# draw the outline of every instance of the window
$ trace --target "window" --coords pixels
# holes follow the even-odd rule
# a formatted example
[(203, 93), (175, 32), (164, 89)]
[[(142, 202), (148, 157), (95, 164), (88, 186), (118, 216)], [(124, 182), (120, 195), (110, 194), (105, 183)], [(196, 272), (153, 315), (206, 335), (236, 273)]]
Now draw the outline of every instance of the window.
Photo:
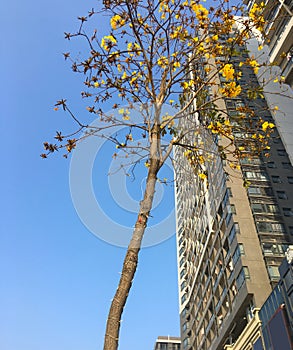
[[(282, 182), (280, 178), (280, 176), (273, 175), (272, 178), (273, 183), (281, 183)], [(293, 182), (293, 176), (292, 178), (292, 184)]]
[(183, 341), (183, 348), (185, 349), (189, 344), (189, 338), (185, 338)]
[(268, 266), (268, 272), (271, 279), (275, 280), (279, 279), (280, 275), (279, 276), (279, 271), (277, 266)]
[(181, 283), (180, 289), (181, 291), (186, 287), (187, 283), (188, 282), (184, 281)]
[(267, 174), (263, 172), (259, 172), (247, 171), (248, 172), (244, 172), (245, 177), (249, 179), (257, 179), (255, 180), (263, 181), (268, 180), (268, 176)]
[(179, 251), (179, 256), (181, 256), (185, 249), (185, 248), (186, 247), (182, 246)]
[(248, 193), (251, 195), (256, 195), (261, 194), (261, 191), (259, 187), (249, 187), (248, 189)]
[(286, 152), (285, 149), (278, 149), (277, 152), (278, 155), (281, 156), (286, 156)]
[(231, 244), (236, 234), (235, 225), (233, 225), (229, 234), (228, 239), (230, 244)]
[(268, 187), (249, 187), (248, 190), (248, 194), (254, 196), (256, 195), (269, 196), (273, 195), (272, 189)]
[(268, 162), (267, 163), (267, 167), (270, 168), (276, 168), (275, 162), (274, 161), (270, 161)]
[(293, 216), (293, 213), (291, 208), (283, 208), (283, 212), (285, 216)]
[(279, 209), (277, 205), (273, 204), (254, 203), (253, 203), (251, 204), (252, 212), (255, 213), (279, 213)]
[(286, 251), (288, 247), (288, 245), (286, 244), (279, 244), (273, 243), (267, 242), (269, 243), (262, 243), (262, 249), (265, 256), (279, 255), (283, 255)]
[(287, 179), (289, 184), (293, 184), (293, 177), (292, 176), (288, 176)]
[(245, 279), (250, 279), (250, 275), (249, 268), (247, 266), (243, 266), (243, 268)]
[(275, 144), (279, 144), (280, 142), (280, 138), (278, 138), (274, 137), (273, 140), (273, 141)]
[(239, 259), (241, 254), (240, 252), (239, 245), (238, 245), (234, 253), (232, 258), (234, 266), (235, 266)]
[(186, 301), (187, 297), (187, 294), (185, 293), (181, 298), (181, 304), (182, 304)]
[(260, 233), (286, 233), (284, 224), (280, 223), (275, 223), (263, 221), (257, 221), (256, 224), (257, 228)]
[(183, 269), (180, 273), (180, 278), (183, 278), (184, 274), (185, 276), (186, 270), (187, 269)]
[(231, 203), (230, 208), (232, 214), (236, 214), (236, 209), (234, 204), (232, 204)]
[(288, 197), (285, 191), (277, 191), (277, 195), (279, 199), (288, 199)]
[(245, 278), (244, 272), (242, 268), (239, 274), (236, 279), (236, 283), (238, 290), (240, 289), (244, 282)]
[(233, 195), (231, 190), (232, 189), (228, 187), (227, 190), (228, 195), (229, 197), (233, 197)]
[(239, 247), (240, 255), (245, 255), (244, 245), (241, 243), (239, 243)]
[(259, 203), (252, 203), (251, 208), (253, 213), (260, 213), (264, 211), (263, 209), (263, 205)]
[(289, 162), (282, 162), (282, 167), (285, 169), (291, 169), (292, 167), (291, 163)]
[(286, 232), (284, 224), (280, 223), (273, 223), (271, 224), (272, 228), (272, 231), (275, 232), (285, 233)]

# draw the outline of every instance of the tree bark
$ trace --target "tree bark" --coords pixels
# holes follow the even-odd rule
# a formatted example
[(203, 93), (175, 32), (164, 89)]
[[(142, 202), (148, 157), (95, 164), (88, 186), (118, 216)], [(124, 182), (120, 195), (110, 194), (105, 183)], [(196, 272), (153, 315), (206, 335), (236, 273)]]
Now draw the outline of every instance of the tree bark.
[(137, 267), (138, 261), (138, 256), (141, 246), (142, 239), (147, 225), (148, 217), (152, 207), (157, 178), (157, 174), (161, 165), (160, 160), (156, 158), (151, 159), (143, 199), (140, 204), (140, 209), (130, 243), (127, 250), (119, 283), (114, 298), (113, 298), (108, 316), (104, 344), (104, 350), (117, 350), (118, 346), (119, 334), (121, 318), (124, 307), (126, 303), (127, 299)]

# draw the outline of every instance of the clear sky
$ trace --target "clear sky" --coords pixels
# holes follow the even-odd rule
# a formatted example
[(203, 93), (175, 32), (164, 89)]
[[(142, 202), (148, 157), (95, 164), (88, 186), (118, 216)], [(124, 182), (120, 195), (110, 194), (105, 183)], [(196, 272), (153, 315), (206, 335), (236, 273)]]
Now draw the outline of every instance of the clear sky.
[[(96, 1), (11, 1), (3, 2), (0, 9), (2, 30), (0, 43), (1, 79), (1, 151), (2, 165), (0, 174), (1, 188), (0, 297), (0, 350), (93, 350), (102, 349), (105, 325), (108, 309), (119, 279), (125, 249), (111, 245), (99, 239), (86, 228), (78, 217), (71, 199), (69, 181), (70, 161), (58, 156), (43, 161), (39, 155), (42, 151), (42, 142), (51, 141), (56, 130), (74, 129), (67, 115), (52, 110), (57, 99), (66, 98), (77, 112), (85, 113), (80, 101), (81, 78), (72, 74), (61, 53), (71, 50), (70, 43), (64, 40), (64, 31), (74, 31), (78, 25), (77, 16), (83, 15), (95, 5)], [(142, 250), (137, 275), (123, 317), (121, 332), (120, 349), (147, 350), (152, 349), (157, 335), (179, 335), (178, 301), (175, 239), (174, 235), (163, 243)], [(115, 221), (125, 220), (124, 216), (103, 192), (102, 197), (107, 215), (115, 213)], [(173, 200), (169, 190), (167, 194), (167, 207), (173, 208)], [(101, 175), (99, 164), (95, 164), (93, 177)], [(139, 193), (129, 189), (130, 194), (138, 201)], [(101, 226), (100, 231), (104, 235), (109, 227)], [(133, 214), (124, 224), (132, 225)], [(98, 183), (103, 180), (97, 180), (95, 191), (99, 197)]]

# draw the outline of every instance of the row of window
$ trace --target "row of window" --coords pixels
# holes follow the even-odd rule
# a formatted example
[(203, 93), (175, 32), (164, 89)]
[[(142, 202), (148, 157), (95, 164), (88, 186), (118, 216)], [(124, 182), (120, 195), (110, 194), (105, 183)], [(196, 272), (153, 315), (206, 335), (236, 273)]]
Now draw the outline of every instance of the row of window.
[[(267, 181), (269, 180), (269, 178), (268, 174), (262, 171), (257, 172), (253, 171), (244, 171), (244, 174), (246, 178), (250, 180)], [(271, 176), (273, 184), (274, 183), (282, 183), (281, 177), (277, 175), (273, 175)], [(293, 184), (293, 176), (287, 176), (287, 181), (289, 184)]]

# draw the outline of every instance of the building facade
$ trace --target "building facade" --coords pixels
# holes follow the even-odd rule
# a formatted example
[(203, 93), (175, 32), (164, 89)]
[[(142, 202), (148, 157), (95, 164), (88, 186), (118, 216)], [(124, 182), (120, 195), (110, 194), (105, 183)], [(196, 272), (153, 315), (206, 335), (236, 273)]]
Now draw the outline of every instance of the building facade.
[(276, 350), (280, 349), (285, 350), (291, 350), (293, 347), (293, 326), (292, 322), (293, 312), (292, 308), (293, 286), (293, 246), (290, 246), (286, 254), (287, 258), (284, 259), (279, 269), (280, 271), (280, 280), (278, 284), (273, 290), (265, 302), (261, 309), (254, 308), (253, 313), (253, 317), (249, 322), (234, 344), (225, 346), (225, 350)]
[[(235, 343), (251, 320), (255, 318), (254, 310), (261, 307), (279, 281), (279, 266), (289, 245), (293, 243), (293, 177), (291, 147), (287, 136), (293, 133), (293, 124), (287, 125), (285, 139), (278, 121), (279, 116), (270, 113), (268, 106), (276, 102), (268, 99), (269, 91), (265, 99), (261, 97), (249, 102), (244, 94), (224, 101), (226, 111), (229, 115), (231, 120), (237, 122), (239, 107), (248, 105), (257, 115), (261, 113), (263, 120), (277, 124), (272, 138), (270, 159), (264, 156), (242, 158), (239, 170), (234, 170), (232, 176), (228, 176), (225, 164), (217, 153), (217, 146), (214, 138), (201, 125), (202, 121), (199, 115), (182, 120), (185, 129), (197, 125), (199, 131), (189, 142), (200, 144), (202, 149), (209, 150), (210, 158), (203, 166), (209, 183), (194, 175), (194, 170), (189, 164), (181, 148), (177, 147), (174, 152), (176, 162), (175, 175), (176, 179), (175, 200), (176, 198), (179, 296), (182, 350), (220, 350)], [(240, 84), (245, 92), (245, 86), (258, 85), (258, 78), (249, 67), (244, 67)], [(238, 133), (237, 138), (239, 143), (243, 142), (249, 135)], [(292, 100), (291, 105), (286, 102), (284, 108), (292, 117)], [(258, 46), (251, 43), (250, 52)], [(243, 185), (244, 181), (250, 184), (247, 189)], [(243, 50), (242, 59), (248, 53)]]
[(156, 341), (155, 345), (154, 350), (180, 350), (181, 344), (181, 338), (179, 337), (163, 336), (159, 336)]
[[(281, 68), (281, 72), (284, 77), (287, 84), (293, 87), (293, 44), (292, 40), (293, 34), (293, 0), (269, 0), (265, 1), (266, 7), (264, 16), (268, 23), (265, 29), (266, 38), (264, 43), (268, 44), (270, 61), (276, 63)], [(262, 0), (247, 0), (243, 2), (248, 5), (248, 10), (252, 7), (254, 3), (260, 3)]]

